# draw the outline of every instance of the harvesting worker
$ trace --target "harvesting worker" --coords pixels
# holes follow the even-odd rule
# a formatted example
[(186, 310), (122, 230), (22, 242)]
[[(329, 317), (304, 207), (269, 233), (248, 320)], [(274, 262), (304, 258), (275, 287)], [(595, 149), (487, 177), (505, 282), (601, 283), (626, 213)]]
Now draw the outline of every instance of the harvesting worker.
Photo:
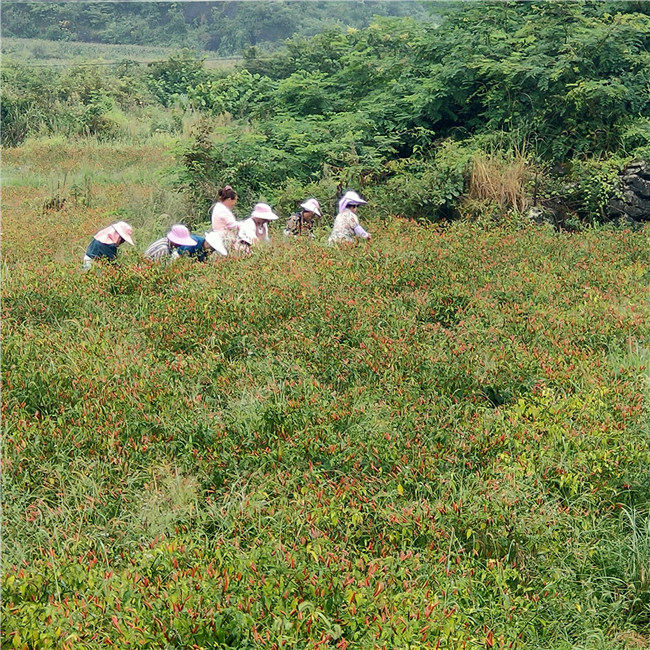
[(165, 237), (159, 239), (154, 242), (145, 250), (144, 255), (145, 258), (156, 261), (171, 261), (179, 257), (178, 247), (196, 247), (198, 242), (191, 238), (190, 233), (187, 227), (181, 224), (174, 224)]
[(223, 256), (227, 256), (227, 252), (220, 234), (213, 231), (207, 233), (202, 237), (192, 234), (188, 235), (196, 244), (192, 246), (178, 246), (176, 250), (179, 256), (188, 256), (193, 258), (200, 262), (205, 262), (212, 253), (217, 252)]
[(91, 268), (93, 260), (106, 260), (111, 262), (116, 259), (119, 246), (125, 241), (131, 245), (135, 245), (132, 239), (132, 226), (125, 221), (119, 221), (101, 230), (95, 234), (85, 253), (83, 260), (83, 269), (87, 271)]
[(250, 217), (242, 222), (239, 228), (238, 238), (235, 244), (235, 248), (240, 254), (247, 255), (251, 253), (254, 246), (262, 241), (270, 242), (268, 223), (279, 218), (268, 204), (264, 203), (257, 203), (251, 213)]
[(211, 222), (213, 231), (219, 234), (226, 245), (232, 244), (237, 238), (237, 234), (240, 224), (232, 213), (232, 209), (236, 203), (238, 198), (236, 193), (230, 185), (226, 185), (225, 187), (218, 190), (218, 199), (213, 205), (210, 210)]
[(342, 241), (351, 242), (355, 241), (355, 237), (370, 240), (371, 236), (360, 224), (357, 214), (359, 206), (368, 203), (354, 191), (347, 191), (340, 200), (338, 205), (339, 211), (334, 222), (332, 231), (329, 238), (329, 243)]
[(283, 235), (288, 236), (307, 236), (312, 239), (314, 238), (314, 225), (316, 217), (322, 217), (319, 203), (315, 198), (311, 198), (300, 204), (301, 210), (294, 213), (288, 218)]

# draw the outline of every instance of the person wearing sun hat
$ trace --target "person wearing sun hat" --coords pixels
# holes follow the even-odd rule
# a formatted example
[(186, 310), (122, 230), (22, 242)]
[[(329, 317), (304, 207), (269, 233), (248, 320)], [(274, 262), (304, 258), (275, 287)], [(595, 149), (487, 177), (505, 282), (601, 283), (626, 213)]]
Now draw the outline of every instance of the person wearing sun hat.
[(124, 242), (134, 245), (132, 237), (132, 226), (125, 221), (119, 221), (101, 230), (95, 234), (85, 253), (83, 260), (83, 270), (90, 270), (93, 260), (101, 259), (113, 262), (117, 258), (118, 247)]
[(188, 247), (193, 247), (197, 246), (197, 242), (191, 237), (188, 228), (181, 224), (174, 224), (165, 237), (155, 241), (145, 250), (144, 255), (145, 258), (156, 261), (168, 261), (178, 258), (178, 248), (183, 246)]
[(194, 245), (190, 246), (186, 245), (178, 246), (176, 250), (179, 256), (185, 255), (193, 258), (200, 262), (205, 262), (213, 252), (217, 252), (223, 256), (227, 256), (227, 252), (221, 234), (213, 231), (207, 233), (202, 237), (198, 235), (190, 234), (190, 238), (194, 241)]
[(334, 223), (332, 231), (329, 238), (329, 243), (342, 241), (351, 242), (355, 241), (355, 237), (370, 240), (371, 236), (360, 224), (357, 214), (358, 206), (368, 203), (354, 191), (347, 191), (339, 201), (338, 207), (339, 211)]
[(310, 198), (300, 204), (301, 210), (294, 213), (289, 217), (283, 234), (286, 236), (307, 236), (314, 239), (314, 227), (315, 217), (322, 217), (319, 202), (314, 198)]
[(279, 218), (273, 211), (270, 205), (263, 203), (257, 203), (251, 213), (250, 217), (242, 222), (239, 228), (238, 238), (235, 244), (235, 250), (242, 254), (246, 255), (250, 254), (252, 247), (256, 245), (259, 241), (270, 241), (268, 227), (268, 223)]

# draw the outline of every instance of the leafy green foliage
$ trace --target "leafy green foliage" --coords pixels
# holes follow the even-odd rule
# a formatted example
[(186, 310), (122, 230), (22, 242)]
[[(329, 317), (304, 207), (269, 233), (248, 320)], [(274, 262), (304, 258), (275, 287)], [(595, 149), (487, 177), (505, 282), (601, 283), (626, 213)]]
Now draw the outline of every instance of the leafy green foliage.
[[(647, 145), (650, 24), (646, 13), (621, 13), (621, 7), (605, 4), (507, 3), (469, 5), (450, 11), (437, 29), (408, 19), (378, 19), (366, 29), (343, 34), (334, 30), (309, 38), (292, 38), (284, 51), (264, 60), (253, 50), (247, 54), (244, 70), (188, 91), (194, 108), (216, 115), (227, 112), (241, 121), (228, 129), (228, 163), (219, 158), (224, 150), (216, 142), (212, 156), (225, 179), (245, 192), (274, 198), (286, 182), (311, 183), (313, 177), (332, 173), (340, 187), (355, 184), (369, 194), (386, 197), (388, 212), (437, 218), (463, 193), (470, 151), (521, 151), (538, 170), (573, 160), (585, 160), (617, 159), (604, 165), (612, 171), (622, 163), (616, 156), (625, 147), (627, 156)], [(581, 163), (575, 162), (576, 178), (565, 179), (583, 196), (572, 209), (580, 220), (601, 220), (604, 206), (615, 185), (612, 173), (580, 176)], [(264, 161), (251, 177), (249, 160)], [(446, 168), (450, 155), (460, 164)], [(205, 205), (212, 197), (198, 198)]]
[(150, 90), (162, 105), (169, 106), (178, 96), (187, 94), (189, 88), (203, 83), (206, 79), (206, 74), (202, 60), (198, 59), (188, 50), (184, 50), (177, 56), (172, 56), (166, 61), (149, 64), (146, 82)]
[(245, 47), (254, 46), (270, 47), (296, 34), (312, 35), (331, 25), (359, 27), (366, 26), (374, 14), (400, 16), (411, 15), (421, 20), (431, 20), (428, 9), (435, 9), (436, 3), (412, 2), (272, 2), (210, 2), (196, 3), (158, 2), (100, 3), (49, 3), (45, 5), (33, 2), (7, 4), (2, 13), (2, 31), (5, 36), (54, 40), (173, 46), (218, 52), (221, 56), (237, 54)]
[(119, 127), (112, 114), (117, 104), (122, 103), (126, 109), (142, 101), (142, 91), (146, 92), (144, 85), (134, 78), (132, 67), (118, 68), (114, 76), (107, 77), (95, 67), (73, 66), (58, 74), (46, 69), (36, 71), (28, 66), (12, 63), (2, 65), (2, 145), (17, 146), (29, 135), (57, 133), (69, 136), (95, 136), (101, 139), (110, 139), (116, 136)]

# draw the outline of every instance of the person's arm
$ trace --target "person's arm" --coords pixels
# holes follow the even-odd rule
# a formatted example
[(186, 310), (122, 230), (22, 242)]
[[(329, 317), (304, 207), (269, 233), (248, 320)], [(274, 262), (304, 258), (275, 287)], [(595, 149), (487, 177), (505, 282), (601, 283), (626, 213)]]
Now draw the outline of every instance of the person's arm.
[(371, 235), (359, 224), (354, 227), (354, 232), (357, 236), (358, 237), (365, 239), (371, 239)]

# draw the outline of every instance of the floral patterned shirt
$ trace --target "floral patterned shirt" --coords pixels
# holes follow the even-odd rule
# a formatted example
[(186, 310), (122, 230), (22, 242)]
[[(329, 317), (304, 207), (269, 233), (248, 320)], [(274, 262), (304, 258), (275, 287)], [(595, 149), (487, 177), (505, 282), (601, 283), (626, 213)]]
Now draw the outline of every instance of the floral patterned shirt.
[(329, 242), (343, 241), (354, 242), (356, 235), (355, 228), (360, 225), (358, 217), (352, 210), (346, 209), (338, 214), (334, 222), (332, 231), (329, 238)]
[(313, 239), (314, 237), (314, 219), (310, 220), (305, 220), (300, 211), (292, 214), (288, 220), (283, 234), (286, 236), (299, 236), (303, 235), (308, 236)]

